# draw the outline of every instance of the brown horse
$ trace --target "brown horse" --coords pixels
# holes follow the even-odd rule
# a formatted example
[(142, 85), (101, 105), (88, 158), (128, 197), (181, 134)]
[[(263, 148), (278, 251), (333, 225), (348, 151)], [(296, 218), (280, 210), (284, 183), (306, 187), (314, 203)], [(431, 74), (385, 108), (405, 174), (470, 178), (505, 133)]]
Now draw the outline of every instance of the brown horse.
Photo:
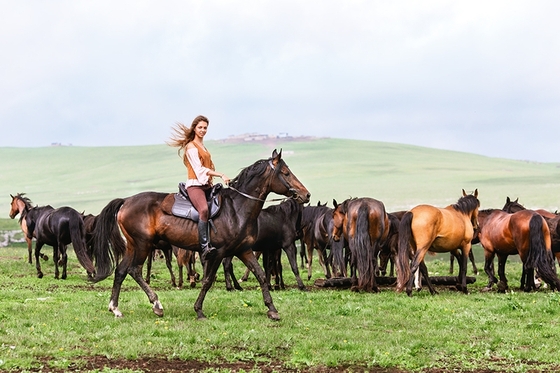
[(379, 292), (375, 277), (377, 269), (377, 258), (380, 246), (387, 238), (389, 231), (389, 220), (383, 203), (375, 199), (365, 197), (348, 199), (340, 204), (334, 201), (332, 237), (334, 241), (339, 241), (342, 235), (347, 242), (351, 255), (350, 266), (356, 269), (358, 273), (354, 271), (352, 276), (354, 285), (352, 289), (373, 292)]
[[(550, 231), (551, 239), (551, 249), (559, 265), (560, 265), (560, 217), (557, 213), (553, 213), (543, 209), (537, 209), (533, 211), (538, 213), (545, 218)], [(504, 206), (503, 210), (507, 212), (513, 213), (519, 211), (527, 209), (518, 202), (518, 198), (514, 201), (507, 197), (505, 206)]]
[[(508, 256), (518, 254), (523, 264), (523, 271), (521, 281), (521, 288), (525, 291), (537, 290), (534, 280), (534, 272), (536, 268), (538, 276), (548, 283), (553, 290), (560, 290), (560, 281), (557, 277), (552, 256), (550, 231), (544, 217), (532, 210), (522, 210), (512, 213), (502, 210), (490, 209), (480, 211), (480, 225), (479, 238), (485, 252), (485, 270), (490, 280), (485, 290), (490, 290), (496, 282), (500, 292), (505, 292), (508, 288), (507, 279), (505, 275), (505, 266)], [(498, 256), (498, 270), (499, 280), (495, 278), (493, 263), (494, 256)], [(508, 209), (507, 202), (503, 209)]]
[[(471, 248), (471, 241), (478, 224), (477, 219), (479, 206), (478, 193), (477, 189), (473, 194), (467, 195), (463, 189), (463, 195), (456, 204), (450, 205), (444, 208), (440, 208), (429, 205), (418, 205), (403, 215), (399, 226), (399, 230), (397, 291), (402, 291), (405, 286), (407, 294), (411, 296), (414, 277), (410, 275), (420, 269), (432, 294), (436, 293), (429, 279), (427, 269), (424, 262), (424, 257), (428, 251), (439, 253), (444, 252), (461, 252), (460, 268), (458, 280), (458, 285), (464, 293), (467, 293), (466, 278), (467, 259)], [(412, 252), (413, 256), (412, 264), (410, 262), (410, 256)]]
[[(27, 213), (33, 206), (31, 200), (25, 196), (25, 193), (18, 193), (14, 196), (10, 194), (12, 200), (9, 215), (12, 220), (20, 213), (19, 223), (22, 230), (24, 234), (28, 249), (28, 263), (32, 265), (32, 248), (33, 232), (31, 232), (31, 235), (28, 235), (28, 230), (26, 220), (25, 218)], [(48, 256), (40, 252), (40, 257), (44, 260), (48, 260)]]
[[(166, 193), (145, 192), (123, 199), (114, 199), (99, 214), (94, 234), (94, 256), (96, 260), (97, 272), (96, 281), (109, 277), (115, 261), (119, 263), (116, 267), (109, 309), (118, 317), (123, 316), (117, 307), (122, 283), (129, 273), (145, 292), (153, 306), (153, 311), (159, 316), (163, 316), (163, 308), (156, 294), (143, 279), (141, 271), (143, 263), (152, 250), (153, 244), (159, 240), (164, 240), (180, 248), (200, 251), (196, 222), (173, 216), (171, 211), (174, 195)], [(281, 157), (281, 153), (274, 151), (271, 158), (260, 160), (242, 170), (238, 176), (230, 182), (230, 187), (221, 191), (221, 211), (213, 220), (212, 243), (217, 249), (216, 254), (204, 262), (204, 272), (201, 291), (193, 307), (199, 319), (205, 319), (202, 307), (206, 294), (214, 282), (217, 271), (224, 257), (236, 256), (252, 271), (260, 284), (265, 304), (268, 308), (268, 317), (274, 320), (280, 319), (273, 303), (263, 270), (251, 250), (258, 234), (257, 219), (269, 193), (273, 192), (297, 199), (301, 203), (308, 202), (310, 194), (292, 172)], [(126, 239), (126, 245), (122, 246), (122, 239), (117, 239), (119, 227)]]

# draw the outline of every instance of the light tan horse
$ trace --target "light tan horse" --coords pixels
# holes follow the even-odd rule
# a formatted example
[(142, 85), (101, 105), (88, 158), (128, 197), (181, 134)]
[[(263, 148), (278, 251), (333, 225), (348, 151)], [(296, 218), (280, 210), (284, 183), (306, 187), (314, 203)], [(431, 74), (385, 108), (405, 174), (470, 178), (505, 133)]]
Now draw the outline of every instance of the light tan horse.
[[(463, 189), (463, 195), (456, 204), (450, 205), (444, 208), (440, 208), (429, 205), (418, 205), (403, 215), (399, 226), (399, 230), (397, 291), (401, 292), (406, 285), (406, 292), (410, 297), (414, 278), (410, 275), (420, 269), (432, 294), (437, 293), (430, 282), (424, 258), (428, 251), (437, 253), (448, 252), (461, 253), (460, 268), (457, 287), (467, 294), (466, 277), (467, 259), (471, 249), (471, 242), (475, 230), (478, 226), (478, 209), (480, 205), (477, 189), (469, 196)], [(411, 254), (414, 258), (410, 264)]]

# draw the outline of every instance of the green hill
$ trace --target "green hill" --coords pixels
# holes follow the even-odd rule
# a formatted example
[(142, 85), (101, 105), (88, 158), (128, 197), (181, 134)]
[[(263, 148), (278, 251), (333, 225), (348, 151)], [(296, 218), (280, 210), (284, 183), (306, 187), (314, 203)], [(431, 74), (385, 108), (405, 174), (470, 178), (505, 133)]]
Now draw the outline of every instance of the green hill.
[[(274, 148), (283, 149), (284, 158), (293, 171), (312, 193), (311, 203), (326, 202), (331, 206), (333, 197), (340, 202), (346, 198), (366, 196), (384, 201), (388, 211), (406, 209), (421, 203), (443, 206), (456, 202), (464, 188), (469, 193), (478, 187), (482, 208), (501, 207), (507, 196), (518, 198), (528, 208), (544, 208), (555, 211), (560, 205), (560, 163), (539, 163), (493, 158), (473, 154), (391, 143), (322, 138), (318, 139), (284, 139), (238, 143), (223, 141), (207, 141), (206, 145), (211, 150), (217, 169), (232, 178), (243, 168), (260, 159), (269, 157)], [(12, 194), (24, 192), (36, 205), (71, 206), (80, 211), (96, 214), (113, 198), (124, 197), (148, 190), (175, 192), (179, 181), (185, 178), (186, 171), (175, 149), (163, 145), (120, 147), (80, 147), (0, 148), (0, 216), (7, 218)]]

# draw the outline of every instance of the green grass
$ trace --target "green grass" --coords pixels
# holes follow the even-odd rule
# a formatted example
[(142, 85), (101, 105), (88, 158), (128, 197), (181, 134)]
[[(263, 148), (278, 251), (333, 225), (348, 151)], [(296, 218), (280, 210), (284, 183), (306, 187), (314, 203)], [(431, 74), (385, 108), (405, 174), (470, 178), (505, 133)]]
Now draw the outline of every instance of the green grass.
[[(434, 298), (425, 290), (409, 298), (388, 288), (377, 294), (354, 293), (347, 290), (316, 289), (304, 293), (292, 288), (272, 294), (282, 320), (276, 323), (269, 321), (255, 280), (244, 284), (245, 292), (226, 292), (221, 272), (204, 305), (207, 322), (196, 321), (193, 306), (199, 289), (172, 290), (164, 263), (156, 262), (152, 284), (165, 308), (164, 319), (154, 316), (146, 296), (130, 278), (126, 279), (119, 303), (125, 318), (116, 320), (107, 310), (112, 283), (110, 278), (98, 284), (87, 284), (85, 273), (71, 254), (68, 280), (54, 281), (52, 261), (42, 262), (45, 277), (37, 280), (34, 267), (27, 264), (25, 243), (0, 249), (0, 370), (26, 370), (47, 363), (63, 370), (88, 355), (132, 359), (151, 356), (208, 361), (280, 362), (284, 367), (336, 366), (389, 367), (416, 370), (433, 367), (518, 372), (559, 370), (555, 340), (560, 336), (560, 295), (546, 290), (528, 294), (517, 291), (521, 267), (516, 257), (511, 259), (507, 269), (512, 291), (505, 294), (480, 292), (487, 280), (485, 275), (479, 275), (468, 296), (444, 289)], [(469, 192), (478, 187), (481, 208), (500, 208), (507, 197), (518, 198), (527, 208), (559, 209), (560, 165), (491, 158), (472, 154), (388, 143), (330, 139), (234, 144), (215, 141), (207, 143), (219, 171), (231, 177), (258, 159), (269, 157), (274, 148), (282, 148), (287, 163), (312, 194), (312, 204), (368, 195), (384, 202), (388, 211), (402, 210), (424, 202), (442, 207), (457, 201), (463, 188)], [(17, 220), (8, 219), (10, 194), (25, 192), (36, 205), (71, 206), (78, 210), (96, 214), (112, 199), (150, 190), (174, 192), (186, 172), (175, 150), (164, 145), (133, 147), (84, 148), (80, 147), (0, 148), (0, 208), (6, 218), (0, 219), (0, 231), (19, 230)], [(449, 256), (438, 255), (427, 264), (432, 275), (447, 275)], [(286, 265), (284, 273), (287, 284), (296, 284)], [(480, 248), (475, 248), (480, 271), (483, 267)], [(309, 286), (323, 274), (316, 268)], [(236, 260), (235, 267), (240, 277), (243, 266)]]
[[(282, 318), (278, 323), (268, 320), (260, 291), (252, 276), (240, 292), (226, 292), (221, 272), (203, 307), (209, 320), (197, 321), (193, 306), (200, 288), (171, 289), (168, 272), (162, 260), (154, 262), (152, 284), (164, 306), (165, 314), (162, 319), (155, 316), (145, 295), (130, 277), (125, 280), (119, 306), (125, 317), (117, 319), (107, 310), (112, 278), (97, 284), (87, 284), (85, 273), (71, 252), (68, 280), (54, 280), (52, 261), (42, 262), (45, 278), (35, 278), (35, 269), (26, 262), (24, 248), (4, 248), (0, 253), (0, 370), (22, 370), (35, 368), (48, 357), (51, 367), (66, 368), (83, 360), (84, 356), (104, 356), (112, 359), (162, 356), (170, 359), (195, 360), (212, 363), (241, 361), (262, 364), (281, 362), (285, 368), (324, 366), (396, 367), (410, 371), (427, 368), (501, 371), (505, 372), (552, 371), (559, 368), (555, 341), (560, 337), (560, 294), (544, 290), (528, 294), (517, 291), (521, 267), (517, 261), (508, 262), (507, 271), (511, 289), (507, 294), (481, 292), (487, 277), (479, 274), (476, 282), (469, 286), (470, 294), (466, 295), (441, 287), (439, 295), (431, 296), (426, 289), (410, 297), (386, 287), (379, 294), (359, 293), (343, 290), (313, 288), (313, 281), (322, 276), (318, 267), (314, 270), (312, 280), (305, 283), (313, 289), (305, 293), (296, 289), (293, 274), (284, 271), (289, 290), (272, 292), (273, 298)], [(438, 255), (427, 262), (431, 275), (447, 275), (448, 255)], [(236, 260), (234, 266), (239, 278), (245, 267)]]

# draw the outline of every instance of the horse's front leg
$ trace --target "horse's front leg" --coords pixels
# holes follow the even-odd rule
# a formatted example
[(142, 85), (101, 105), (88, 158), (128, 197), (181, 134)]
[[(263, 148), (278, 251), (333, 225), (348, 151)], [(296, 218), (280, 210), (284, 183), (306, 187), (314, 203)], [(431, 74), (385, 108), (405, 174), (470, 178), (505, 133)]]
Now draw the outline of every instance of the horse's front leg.
[(498, 257), (498, 278), (499, 276), (498, 290), (499, 292), (504, 293), (508, 290), (508, 282), (505, 273), (505, 267), (508, 255), (503, 255), (499, 254)]
[(203, 303), (206, 295), (213, 284), (216, 278), (216, 274), (219, 267), (222, 261), (223, 257), (219, 250), (218, 253), (213, 257), (209, 258), (203, 262), (204, 269), (203, 272), (203, 277), (201, 283), (202, 285), (201, 290), (194, 305), (194, 309), (197, 314), (198, 320), (202, 320), (207, 319), (202, 310)]
[(27, 244), (28, 250), (28, 263), (31, 264), (32, 264), (32, 239), (26, 236), (25, 239)]
[(163, 250), (164, 255), (165, 259), (166, 265), (170, 274), (172, 286), (174, 287), (178, 286), (176, 284), (176, 279), (174, 273), (173, 274), (172, 261), (173, 256), (172, 254), (172, 250)]
[(466, 279), (467, 269), (469, 258), (469, 253), (471, 248), (469, 243), (461, 249), (460, 264), (458, 282), (460, 289), (464, 294), (468, 294)]
[(294, 274), (296, 278), (297, 283), (300, 290), (307, 290), (300, 276), (298, 267), (297, 262), (297, 249), (294, 242), (293, 244), (293, 242), (288, 246), (284, 250), (288, 258), (289, 263)]
[(264, 302), (268, 309), (267, 316), (271, 319), (276, 321), (280, 319), (278, 312), (273, 303), (269, 288), (266, 282), (266, 277), (264, 271), (260, 266), (257, 260), (253, 254), (251, 250), (246, 250), (238, 256), (243, 262), (253, 273), (259, 282), (262, 291)]

